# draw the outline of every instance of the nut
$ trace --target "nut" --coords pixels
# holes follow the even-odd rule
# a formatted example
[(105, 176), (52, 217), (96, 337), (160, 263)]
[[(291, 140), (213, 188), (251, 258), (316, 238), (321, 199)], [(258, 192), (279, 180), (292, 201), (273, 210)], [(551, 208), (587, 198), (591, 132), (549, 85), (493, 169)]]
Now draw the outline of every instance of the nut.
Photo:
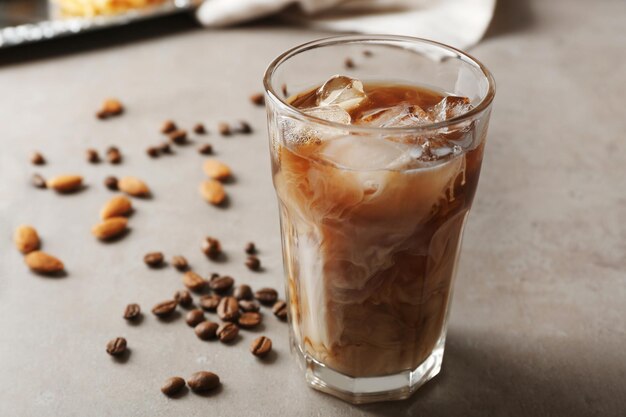
[(208, 176), (213, 179), (222, 181), (228, 179), (231, 175), (231, 171), (229, 167), (225, 164), (215, 159), (207, 159), (203, 165), (204, 173)]
[(53, 256), (41, 251), (34, 251), (27, 254), (24, 258), (25, 262), (30, 269), (36, 272), (47, 274), (50, 274), (62, 271), (64, 269), (64, 265), (62, 261)]
[(127, 197), (123, 196), (115, 196), (106, 203), (102, 209), (100, 213), (100, 218), (103, 220), (114, 217), (118, 217), (128, 215), (132, 210), (132, 203)]
[(220, 182), (215, 180), (205, 180), (200, 184), (199, 191), (202, 197), (209, 203), (215, 205), (219, 205), (223, 203), (226, 198), (226, 194), (224, 188)]
[(14, 239), (15, 244), (18, 250), (23, 253), (26, 254), (38, 249), (40, 246), (40, 240), (37, 231), (31, 226), (26, 225), (22, 225), (17, 228), (15, 232)]
[(92, 228), (92, 234), (99, 239), (104, 240), (111, 239), (120, 235), (125, 231), (127, 227), (128, 219), (124, 217), (113, 217), (107, 219), (100, 223), (96, 225)]
[(83, 178), (78, 175), (61, 175), (48, 179), (47, 183), (47, 187), (55, 190), (60, 193), (68, 193), (73, 192), (78, 190), (82, 185)]
[(137, 197), (144, 197), (150, 195), (150, 189), (144, 182), (139, 179), (135, 177), (129, 176), (121, 178), (118, 182), (118, 188), (123, 192), (129, 195)]

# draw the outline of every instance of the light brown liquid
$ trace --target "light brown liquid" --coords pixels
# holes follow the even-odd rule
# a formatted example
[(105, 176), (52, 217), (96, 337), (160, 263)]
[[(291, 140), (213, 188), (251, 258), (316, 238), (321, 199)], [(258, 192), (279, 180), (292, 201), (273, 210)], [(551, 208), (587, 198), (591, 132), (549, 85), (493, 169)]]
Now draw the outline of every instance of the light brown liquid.
[[(273, 174), (280, 205), (284, 255), (294, 338), (301, 350), (335, 370), (354, 377), (379, 376), (415, 369), (432, 353), (443, 333), (464, 222), (476, 190), (482, 157), (484, 140), (480, 137), (462, 152), (452, 157), (419, 168), (403, 169), (367, 169), (368, 160), (360, 161), (360, 168), (340, 167), (325, 156), (334, 139), (308, 139), (282, 142), (273, 150)], [(441, 100), (443, 95), (420, 87), (400, 85), (365, 84), (366, 100), (350, 112), (354, 124), (364, 114), (374, 109), (405, 103), (428, 109)], [(378, 146), (385, 138), (351, 138), (333, 152), (345, 152), (353, 157), (360, 155), (363, 146)], [(306, 92), (292, 99), (292, 105), (301, 108), (314, 107), (314, 93)], [(453, 132), (448, 135), (461, 141), (474, 130), (474, 126), (462, 132)], [(410, 142), (411, 138), (389, 139)]]

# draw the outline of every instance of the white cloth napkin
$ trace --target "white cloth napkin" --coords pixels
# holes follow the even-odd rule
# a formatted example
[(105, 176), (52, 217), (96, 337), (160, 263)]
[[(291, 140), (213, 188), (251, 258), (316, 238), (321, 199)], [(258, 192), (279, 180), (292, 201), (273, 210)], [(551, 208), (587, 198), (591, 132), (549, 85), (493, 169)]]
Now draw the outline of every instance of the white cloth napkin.
[(494, 13), (496, 0), (206, 0), (197, 10), (197, 18), (204, 25), (210, 27), (223, 27), (275, 14), (287, 20), (318, 29), (342, 32), (355, 32), (377, 34), (389, 34), (413, 36), (435, 40), (460, 48), (465, 48), (475, 44), (482, 38)]

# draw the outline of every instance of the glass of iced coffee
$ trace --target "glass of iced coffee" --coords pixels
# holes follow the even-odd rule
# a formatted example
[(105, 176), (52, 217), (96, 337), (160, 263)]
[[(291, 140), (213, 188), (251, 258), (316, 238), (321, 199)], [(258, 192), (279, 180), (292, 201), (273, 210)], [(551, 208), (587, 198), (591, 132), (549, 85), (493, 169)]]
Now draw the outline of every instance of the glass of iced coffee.
[(269, 67), (264, 77), (273, 179), (278, 198), (292, 349), (303, 365), (309, 385), (353, 403), (360, 403), (407, 398), (420, 386), (438, 374), (442, 364), (449, 308), (463, 229), (477, 187), (491, 106), (495, 91), (493, 76), (480, 62), (458, 50), (432, 41), (394, 36), (344, 36), (306, 43), (282, 54)]

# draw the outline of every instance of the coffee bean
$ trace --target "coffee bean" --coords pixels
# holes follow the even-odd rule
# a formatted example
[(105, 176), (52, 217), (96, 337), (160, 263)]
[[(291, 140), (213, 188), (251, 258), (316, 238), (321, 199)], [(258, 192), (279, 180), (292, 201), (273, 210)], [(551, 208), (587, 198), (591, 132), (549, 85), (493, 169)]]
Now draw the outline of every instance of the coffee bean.
[(201, 154), (206, 155), (212, 154), (213, 151), (212, 146), (212, 145), (207, 143), (202, 145), (198, 148), (198, 152)]
[(230, 322), (226, 322), (221, 324), (218, 328), (216, 333), (220, 340), (222, 342), (226, 343), (232, 341), (238, 336), (239, 330), (238, 326)]
[(90, 149), (92, 148), (86, 150), (86, 158), (89, 163), (97, 163), (101, 160), (100, 159), (98, 152), (94, 149)]
[(112, 176), (107, 176), (104, 181), (104, 185), (110, 190), (114, 191), (118, 190), (118, 181), (116, 177)]
[(158, 157), (160, 153), (160, 149), (157, 147), (152, 146), (154, 147), (149, 147), (146, 149), (146, 153), (149, 157), (154, 158)]
[(369, 57), (373, 56), (373, 55), (372, 51), (368, 50), (363, 50), (363, 52), (362, 52), (364, 56)]
[(176, 130), (170, 133), (169, 132), (169, 137), (170, 141), (176, 144), (181, 145), (186, 143), (187, 139), (187, 131), (185, 130)]
[(210, 295), (206, 295), (201, 297), (199, 303), (201, 307), (205, 310), (213, 312), (215, 312), (221, 300), (221, 296), (214, 294)]
[(197, 123), (194, 127), (193, 129), (196, 134), (205, 134), (206, 132), (206, 130), (203, 124), (201, 123)]
[(171, 120), (167, 120), (165, 121), (164, 121), (160, 130), (162, 134), (167, 134), (177, 130), (177, 127), (175, 123)]
[(237, 123), (234, 127), (234, 130), (239, 133), (245, 134), (249, 134), (252, 133), (252, 129), (250, 125), (245, 121), (240, 120)]
[(175, 300), (168, 300), (159, 303), (153, 307), (152, 312), (155, 315), (159, 317), (164, 317), (168, 316), (174, 312), (177, 306), (178, 302)]
[(190, 389), (195, 392), (203, 392), (211, 390), (217, 388), (220, 384), (220, 379), (218, 375), (211, 372), (201, 371), (193, 374), (187, 381), (187, 383)]
[(174, 295), (174, 300), (176, 300), (181, 307), (188, 307), (192, 305), (193, 301), (193, 299), (189, 291), (183, 290), (178, 290)]
[(202, 250), (205, 255), (211, 259), (217, 259), (220, 255), (222, 253), (220, 241), (216, 239), (211, 237), (206, 237), (202, 244)]
[(253, 255), (249, 255), (247, 259), (245, 263), (245, 264), (250, 270), (257, 271), (260, 269), (261, 264), (260, 260), (257, 256)]
[(272, 310), (275, 316), (282, 320), (287, 320), (288, 310), (287, 305), (284, 301), (280, 300), (273, 305)]
[(42, 165), (46, 163), (45, 159), (41, 153), (37, 152), (33, 152), (33, 153), (31, 156), (31, 163), (35, 165)]
[(239, 316), (239, 307), (237, 299), (233, 297), (225, 297), (220, 300), (217, 309), (217, 313), (220, 318), (224, 321), (236, 321)]
[(240, 327), (249, 329), (258, 326), (262, 321), (262, 315), (258, 312), (243, 312), (238, 319), (238, 323)]
[(210, 279), (209, 284), (210, 288), (215, 291), (219, 293), (224, 293), (231, 289), (234, 283), (234, 279), (229, 276), (215, 276)]
[(162, 266), (164, 259), (163, 253), (159, 252), (152, 252), (150, 253), (149, 253), (144, 256), (144, 260), (145, 264), (152, 268), (154, 268)]
[(186, 314), (185, 319), (186, 322), (189, 326), (194, 327), (198, 324), (205, 320), (205, 317), (203, 311), (199, 309), (195, 309), (190, 311)]
[(250, 352), (255, 356), (259, 357), (263, 357), (270, 353), (272, 349), (272, 340), (264, 336), (261, 336), (253, 341), (250, 346)]
[(277, 300), (278, 295), (277, 291), (271, 288), (263, 288), (255, 292), (255, 298), (260, 302), (265, 305), (273, 305)]
[(344, 62), (345, 67), (348, 69), (353, 69), (355, 66), (354, 61), (350, 58), (346, 58)]
[(254, 104), (258, 106), (263, 106), (265, 103), (264, 93), (255, 93), (250, 96), (250, 101)]
[(250, 286), (245, 284), (242, 284), (237, 287), (236, 288), (233, 295), (237, 300), (251, 300), (255, 297), (254, 296), (253, 292)]
[(122, 157), (121, 153), (117, 150), (113, 151), (111, 151), (107, 152), (106, 157), (107, 155), (107, 160), (112, 164), (117, 164), (121, 163), (122, 159)]
[(181, 271), (185, 271), (189, 269), (189, 266), (187, 261), (185, 257), (178, 255), (172, 257), (172, 264), (177, 270)]
[(247, 255), (252, 255), (256, 253), (256, 247), (254, 243), (252, 242), (248, 242), (245, 247), (245, 253), (249, 254)]
[(184, 379), (179, 377), (172, 377), (167, 379), (161, 388), (161, 392), (167, 396), (171, 396), (175, 394), (181, 390), (186, 384)]
[(141, 312), (140, 307), (138, 304), (133, 303), (127, 305), (124, 312), (123, 318), (127, 320), (134, 320), (138, 318), (140, 316)]
[(224, 122), (220, 122), (218, 125), (218, 132), (223, 136), (230, 136), (232, 133), (231, 128), (229, 124)]
[(42, 176), (38, 174), (34, 174), (31, 179), (31, 184), (37, 188), (41, 188), (43, 189), (47, 188), (46, 181)]
[(192, 271), (188, 271), (184, 273), (182, 279), (184, 285), (191, 290), (197, 292), (201, 291), (206, 285), (206, 281), (200, 276), (196, 273)]
[(111, 340), (107, 343), (106, 348), (107, 353), (113, 356), (117, 356), (122, 355), (126, 351), (127, 347), (127, 342), (125, 338), (121, 337), (116, 338)]
[(165, 142), (158, 146), (159, 151), (164, 154), (171, 154), (172, 152), (170, 144), (167, 142)]
[(247, 312), (258, 312), (260, 309), (260, 304), (256, 301), (244, 300), (240, 300), (239, 302), (239, 306), (242, 311)]
[(206, 320), (201, 322), (195, 326), (194, 331), (198, 338), (204, 340), (208, 340), (216, 337), (216, 333), (219, 326), (217, 323)]

